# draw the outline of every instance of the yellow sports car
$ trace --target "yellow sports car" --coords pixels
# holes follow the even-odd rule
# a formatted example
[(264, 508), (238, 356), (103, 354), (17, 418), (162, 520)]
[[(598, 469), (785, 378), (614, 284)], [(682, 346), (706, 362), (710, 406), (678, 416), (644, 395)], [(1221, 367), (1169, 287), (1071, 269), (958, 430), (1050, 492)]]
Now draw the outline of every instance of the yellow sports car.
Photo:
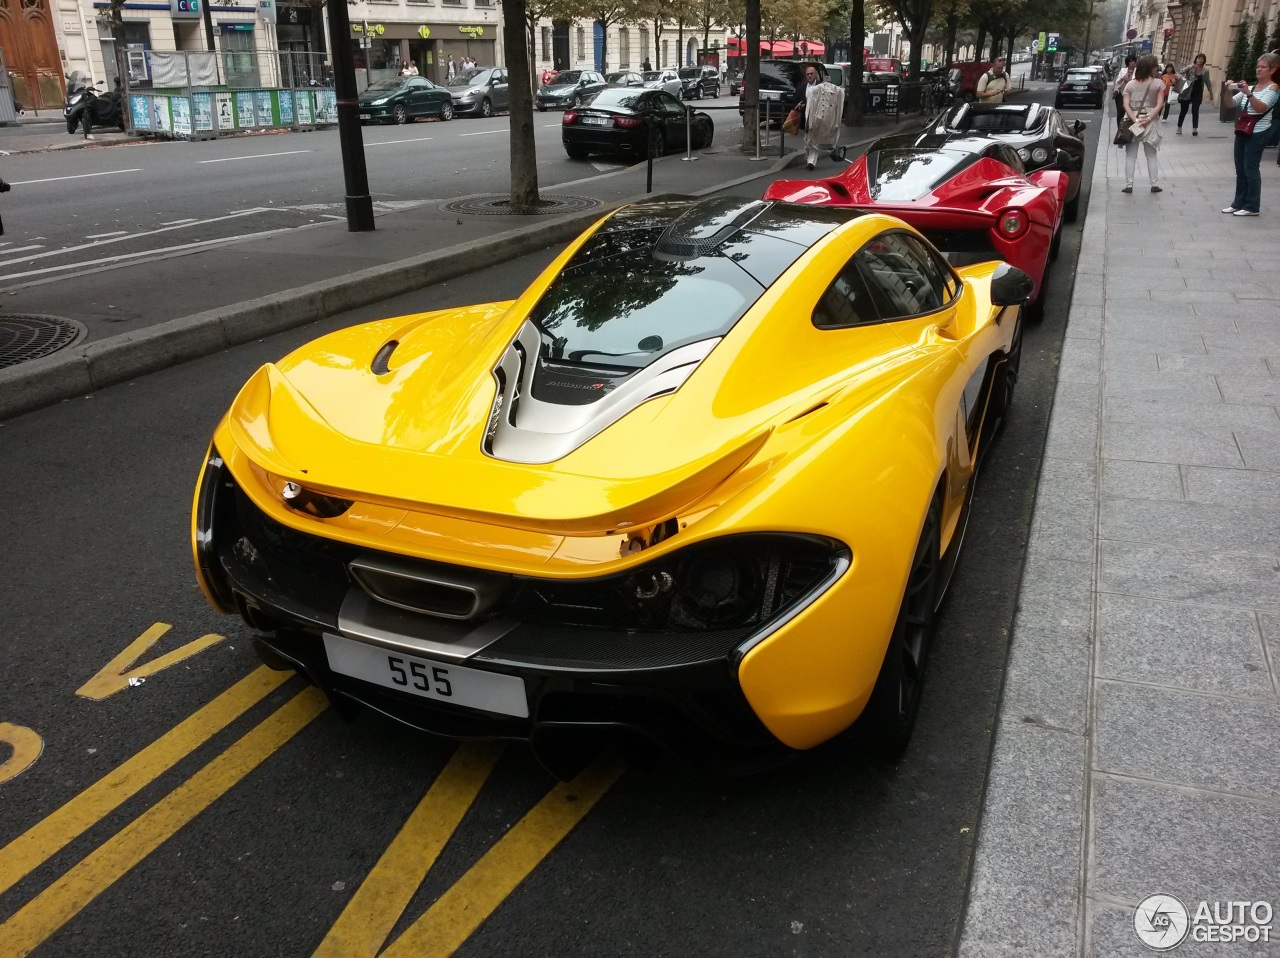
[(657, 745), (731, 769), (755, 768), (817, 745), (856, 724), (860, 738), (887, 754), (902, 750), (913, 726), (937, 606), (959, 549), (978, 461), (1013, 396), (1030, 278), (1004, 263), (954, 269), (910, 227), (889, 215), (735, 198), (628, 206), (603, 218), (567, 248), (518, 299), (390, 319), (334, 332), (255, 372), (217, 428), (194, 498), (193, 545), (200, 584), (216, 609), (243, 615), (267, 664), (302, 672), (344, 709), (359, 703), (419, 728), (456, 738), (527, 739), (548, 769), (567, 775), (609, 740)]

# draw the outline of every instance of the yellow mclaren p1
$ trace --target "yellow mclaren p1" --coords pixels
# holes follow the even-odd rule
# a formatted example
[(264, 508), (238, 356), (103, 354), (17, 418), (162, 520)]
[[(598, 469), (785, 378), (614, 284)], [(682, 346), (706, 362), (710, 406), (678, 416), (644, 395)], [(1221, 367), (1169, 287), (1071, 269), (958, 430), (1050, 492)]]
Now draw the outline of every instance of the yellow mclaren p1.
[(888, 754), (902, 750), (914, 723), (936, 610), (959, 548), (979, 459), (1012, 399), (1021, 346), (1021, 309), (1033, 290), (1029, 277), (1004, 263), (953, 269), (914, 229), (889, 215), (735, 198), (629, 206), (603, 218), (568, 247), (518, 299), (378, 321), (332, 333), (255, 372), (218, 426), (194, 496), (193, 547), (201, 587), (217, 610), (239, 613), (258, 633), (258, 652), (269, 665), (300, 671), (345, 710), (362, 704), (419, 728), (456, 738), (527, 739), (549, 769), (565, 775), (609, 739), (658, 745), (724, 768), (758, 768), (856, 727), (861, 738)]

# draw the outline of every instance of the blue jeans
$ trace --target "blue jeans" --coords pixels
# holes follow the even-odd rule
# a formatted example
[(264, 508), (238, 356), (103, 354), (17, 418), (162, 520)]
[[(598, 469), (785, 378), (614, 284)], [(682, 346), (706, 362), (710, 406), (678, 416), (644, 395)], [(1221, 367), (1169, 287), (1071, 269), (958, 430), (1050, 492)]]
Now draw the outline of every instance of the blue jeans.
[(1268, 130), (1260, 133), (1256, 131), (1248, 136), (1236, 135), (1234, 154), (1236, 173), (1236, 185), (1235, 196), (1231, 204), (1235, 208), (1256, 212), (1260, 212), (1260, 199), (1261, 181), (1260, 164), (1263, 152), (1270, 134)]

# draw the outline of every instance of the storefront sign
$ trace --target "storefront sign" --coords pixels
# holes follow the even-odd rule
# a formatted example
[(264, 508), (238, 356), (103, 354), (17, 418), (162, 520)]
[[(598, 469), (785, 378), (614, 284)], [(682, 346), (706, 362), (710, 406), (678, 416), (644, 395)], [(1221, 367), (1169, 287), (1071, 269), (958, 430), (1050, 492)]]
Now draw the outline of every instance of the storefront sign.
[(273, 23), (277, 22), (276, 0), (257, 0), (257, 7), (259, 19), (265, 22)]
[(421, 25), (417, 30), (418, 36), (424, 39), (428, 39), (431, 35), (430, 28), (425, 25)]
[(480, 26), (459, 26), (459, 32), (473, 39), (477, 39), (485, 34), (484, 28)]
[(200, 4), (202, 0), (170, 0), (170, 11), (172, 19), (181, 19), (188, 20), (201, 18), (202, 12)]
[(358, 35), (367, 33), (370, 36), (380, 36), (386, 33), (386, 27), (382, 24), (352, 24), (352, 32)]

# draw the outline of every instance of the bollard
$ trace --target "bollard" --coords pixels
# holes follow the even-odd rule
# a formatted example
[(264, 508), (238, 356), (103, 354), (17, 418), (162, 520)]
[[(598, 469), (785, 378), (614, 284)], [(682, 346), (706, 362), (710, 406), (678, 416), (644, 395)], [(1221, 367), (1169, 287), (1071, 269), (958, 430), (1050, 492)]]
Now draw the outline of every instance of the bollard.
[(686, 105), (685, 111), (686, 113), (686, 156), (680, 159), (683, 161), (695, 161), (699, 158), (691, 155), (691, 121), (692, 109)]
[(652, 115), (645, 117), (646, 126), (648, 130), (647, 159), (646, 193), (652, 193), (653, 170), (654, 156), (653, 128)]
[(755, 115), (754, 119), (756, 132), (756, 141), (755, 160), (761, 159), (760, 154), (760, 129), (759, 102), (756, 102), (754, 109)]

